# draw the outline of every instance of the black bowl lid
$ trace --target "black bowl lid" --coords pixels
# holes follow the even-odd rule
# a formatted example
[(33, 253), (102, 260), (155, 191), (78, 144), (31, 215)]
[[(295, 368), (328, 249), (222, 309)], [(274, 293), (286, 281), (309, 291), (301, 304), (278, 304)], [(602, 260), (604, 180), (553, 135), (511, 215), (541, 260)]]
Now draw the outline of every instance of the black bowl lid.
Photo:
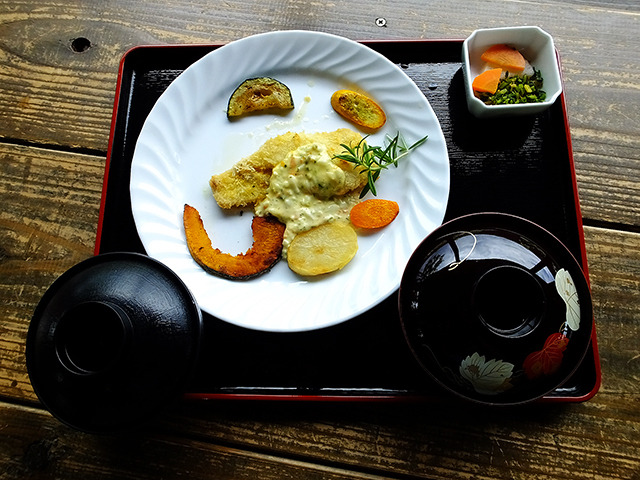
[(62, 422), (80, 430), (99, 433), (129, 429), (147, 420), (183, 393), (197, 360), (202, 329), (202, 316), (195, 300), (185, 285), (169, 268), (145, 255), (133, 253), (107, 253), (90, 258), (74, 266), (58, 278), (45, 293), (35, 310), (28, 332), (26, 350), (27, 368), (34, 391), (47, 409)]
[(486, 404), (516, 404), (535, 400), (557, 388), (569, 378), (581, 363), (590, 343), (593, 320), (591, 297), (586, 278), (574, 257), (556, 237), (536, 224), (515, 216), (497, 213), (478, 213), (454, 219), (438, 228), (420, 244), (410, 259), (401, 282), (399, 297), (400, 317), (407, 342), (417, 361), (429, 375), (448, 390), (464, 398)]

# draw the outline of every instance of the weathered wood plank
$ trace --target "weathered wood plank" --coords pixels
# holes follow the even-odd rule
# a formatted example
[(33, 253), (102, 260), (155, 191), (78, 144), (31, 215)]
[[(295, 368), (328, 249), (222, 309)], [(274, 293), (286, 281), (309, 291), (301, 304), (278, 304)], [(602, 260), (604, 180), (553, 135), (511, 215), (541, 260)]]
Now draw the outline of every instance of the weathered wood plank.
[(254, 404), (224, 404), (186, 405), (161, 425), (176, 435), (187, 430), (212, 442), (249, 442), (242, 447), (266, 449), (276, 455), (303, 455), (310, 461), (334, 461), (342, 467), (372, 470), (389, 476), (402, 475), (419, 478), (456, 479), (555, 479), (562, 478), (583, 479), (600, 478), (615, 479), (632, 478), (640, 466), (636, 453), (640, 447), (635, 425), (634, 401), (622, 400), (623, 406), (617, 406), (618, 398), (604, 394), (585, 404), (535, 406), (526, 408), (489, 410), (455, 403), (430, 405), (338, 405), (316, 404), (292, 405)]
[(630, 399), (604, 394), (585, 404), (490, 410), (455, 404), (421, 405), (355, 405), (248, 403), (224, 403), (186, 404), (153, 427), (129, 433), (125, 436), (95, 436), (78, 433), (61, 424), (39, 409), (0, 403), (0, 423), (3, 427), (0, 443), (0, 472), (3, 478), (26, 478), (30, 475), (61, 478), (151, 478), (160, 472), (171, 477), (187, 470), (192, 478), (205, 478), (213, 472), (228, 474), (220, 478), (244, 478), (252, 475), (267, 478), (297, 474), (309, 478), (351, 478), (351, 472), (359, 478), (406, 476), (410, 478), (452, 479), (594, 479), (632, 479), (640, 466), (636, 453), (640, 447), (635, 424), (636, 410)]
[[(123, 437), (97, 437), (72, 431), (39, 410), (4, 404), (0, 406), (0, 421), (4, 425), (0, 456), (10, 478), (23, 478), (26, 469), (64, 472), (63, 478), (79, 478), (82, 474), (109, 475), (125, 478), (149, 478), (161, 469), (168, 475), (183, 470), (187, 464), (194, 478), (204, 478), (210, 472), (231, 470), (240, 478), (268, 469), (259, 478), (277, 476), (292, 467), (319, 471), (328, 478), (347, 476), (344, 472), (366, 472), (372, 476), (444, 479), (594, 479), (632, 479), (640, 466), (636, 453), (640, 445), (633, 419), (636, 415), (633, 402), (606, 394), (580, 405), (548, 405), (525, 408), (488, 410), (457, 404), (418, 405), (394, 405), (231, 403), (186, 404), (152, 428), (132, 432)], [(274, 460), (270, 466), (264, 459)]]
[[(110, 2), (108, 10), (99, 4), (43, 1), (34, 9), (29, 2), (19, 3), (3, 0), (0, 5), (0, 100), (4, 113), (0, 136), (8, 139), (106, 152), (119, 59), (128, 49), (138, 44), (195, 43), (225, 42), (250, 34), (282, 28), (305, 28), (322, 30), (358, 39), (387, 38), (462, 38), (478, 27), (536, 23), (553, 34), (562, 57), (571, 126), (585, 217), (600, 221), (640, 226), (640, 200), (638, 178), (640, 126), (640, 111), (629, 106), (640, 104), (640, 40), (636, 34), (640, 10), (638, 2), (553, 1), (544, 3), (515, 1), (475, 3), (471, 15), (467, 1), (432, 2), (427, 6), (416, 0), (373, 7), (365, 2), (311, 4), (300, 0), (272, 5), (254, 1), (221, 3), (214, 8), (202, 0), (183, 5), (150, 3)], [(72, 40), (86, 37), (88, 49), (73, 51)], [(377, 27), (374, 20), (379, 17), (386, 19), (385, 27)]]
[(392, 405), (237, 403), (186, 404), (153, 426), (120, 436), (93, 436), (73, 431), (38, 409), (0, 403), (0, 423), (3, 427), (0, 443), (0, 472), (3, 478), (26, 478), (30, 475), (61, 478), (151, 478), (161, 472), (170, 477), (186, 470), (194, 478), (205, 478), (213, 472), (226, 478), (243, 478), (253, 475), (263, 478), (275, 478), (279, 475), (302, 475), (306, 478), (396, 477), (443, 479), (594, 479), (632, 479), (640, 466), (637, 456), (640, 440), (633, 420), (636, 416), (635, 402), (604, 393), (586, 404), (537, 406), (526, 408), (488, 410), (460, 404)]
[[(552, 0), (545, 3), (511, 0), (500, 2), (368, 2), (248, 1), (210, 2), (73, 2), (68, 0), (16, 1), (0, 0), (0, 140), (0, 238), (0, 396), (10, 403), (0, 403), (0, 478), (205, 478), (407, 478), (456, 479), (637, 479), (640, 471), (639, 403), (640, 399), (640, 239), (640, 186), (639, 177), (640, 105), (640, 40), (637, 34), (640, 6), (636, 0)], [(553, 34), (562, 57), (582, 211), (589, 225), (611, 225), (611, 229), (587, 227), (585, 232), (603, 374), (601, 393), (587, 403), (574, 405), (534, 405), (526, 408), (489, 410), (459, 404), (357, 405), (228, 402), (183, 403), (148, 428), (119, 437), (84, 435), (67, 428), (38, 407), (24, 365), (24, 345), (30, 316), (44, 291), (66, 269), (92, 254), (118, 62), (126, 49), (138, 44), (219, 43), (266, 30), (300, 28), (321, 30), (357, 39), (390, 38), (461, 38), (480, 26), (538, 24)], [(376, 27), (375, 18), (385, 18), (386, 27)]]
[(0, 394), (19, 399), (33, 398), (33, 393), (25, 372), (24, 355), (27, 328), (32, 314), (40, 298), (55, 279), (74, 264), (92, 255), (96, 232), (105, 158), (49, 150), (0, 144), (0, 277)]
[(320, 464), (311, 464), (302, 460), (280, 458), (255, 451), (249, 451), (199, 440), (180, 437), (170, 437), (154, 431), (132, 433), (125, 436), (94, 436), (79, 433), (64, 426), (40, 410), (0, 402), (0, 423), (2, 430), (0, 437), (0, 478), (22, 480), (28, 478), (97, 479), (136, 479), (181, 478), (186, 475), (191, 479), (281, 479), (292, 478), (343, 480), (356, 478), (373, 480), (381, 477)]
[(586, 228), (585, 233), (594, 309), (603, 373), (602, 391), (619, 397), (632, 396), (638, 401), (637, 396), (640, 392), (640, 332), (640, 252), (639, 245), (640, 235), (624, 233), (606, 229)]

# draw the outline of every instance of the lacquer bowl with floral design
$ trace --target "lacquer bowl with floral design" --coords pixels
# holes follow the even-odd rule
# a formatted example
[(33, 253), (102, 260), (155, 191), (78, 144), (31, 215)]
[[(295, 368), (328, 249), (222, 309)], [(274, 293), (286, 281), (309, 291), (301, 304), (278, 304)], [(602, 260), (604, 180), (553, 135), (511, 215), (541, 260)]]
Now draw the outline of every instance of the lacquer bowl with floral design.
[(440, 226), (421, 243), (410, 259), (402, 279), (399, 294), (400, 318), (407, 342), (415, 358), (428, 375), (447, 390), (466, 399), (485, 404), (514, 405), (539, 399), (562, 385), (573, 374), (584, 358), (590, 342), (593, 323), (591, 296), (587, 280), (579, 264), (567, 248), (552, 234), (538, 225), (522, 218), (502, 213), (479, 213), (458, 218)]

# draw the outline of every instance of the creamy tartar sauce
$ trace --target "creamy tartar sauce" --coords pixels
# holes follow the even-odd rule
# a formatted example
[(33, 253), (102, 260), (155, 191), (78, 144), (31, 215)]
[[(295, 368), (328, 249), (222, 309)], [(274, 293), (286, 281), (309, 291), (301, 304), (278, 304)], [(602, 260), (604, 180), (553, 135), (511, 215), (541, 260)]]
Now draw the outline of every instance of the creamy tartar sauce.
[(289, 154), (286, 159), (274, 167), (265, 199), (255, 207), (256, 215), (263, 216), (270, 213), (286, 225), (283, 246), (283, 256), (286, 256), (287, 249), (292, 239), (298, 234), (321, 224), (341, 219), (348, 219), (350, 210), (359, 200), (358, 192), (341, 195), (335, 194), (345, 187), (345, 172), (333, 162), (324, 145), (316, 142), (300, 147)]

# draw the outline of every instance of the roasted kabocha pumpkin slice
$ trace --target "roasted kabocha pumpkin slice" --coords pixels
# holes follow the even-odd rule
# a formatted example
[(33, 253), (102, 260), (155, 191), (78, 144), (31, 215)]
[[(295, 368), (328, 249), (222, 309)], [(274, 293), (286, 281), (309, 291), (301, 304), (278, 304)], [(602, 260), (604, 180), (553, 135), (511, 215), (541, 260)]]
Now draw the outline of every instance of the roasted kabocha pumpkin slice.
[(199, 211), (190, 205), (184, 205), (183, 219), (187, 243), (191, 256), (205, 271), (227, 279), (244, 280), (252, 278), (267, 272), (280, 258), (282, 250), (285, 226), (273, 217), (254, 217), (252, 222), (253, 244), (244, 254), (232, 255), (224, 252), (212, 246), (211, 240), (205, 229)]
[(293, 110), (294, 104), (290, 89), (283, 83), (270, 77), (259, 77), (245, 80), (238, 86), (229, 99), (227, 110), (227, 116), (230, 118), (237, 117), (250, 112), (261, 111), (270, 109), (281, 110)]

